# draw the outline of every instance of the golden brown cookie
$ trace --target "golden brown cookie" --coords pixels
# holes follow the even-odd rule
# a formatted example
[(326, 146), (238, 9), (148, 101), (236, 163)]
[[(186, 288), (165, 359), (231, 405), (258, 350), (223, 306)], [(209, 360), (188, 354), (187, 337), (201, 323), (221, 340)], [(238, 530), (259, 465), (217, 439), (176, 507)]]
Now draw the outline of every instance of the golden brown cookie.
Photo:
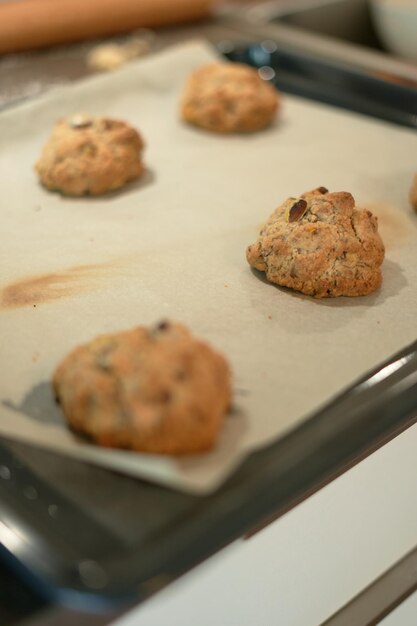
[(409, 197), (411, 204), (416, 211), (417, 211), (417, 173), (416, 173), (413, 180), (411, 188), (410, 187)]
[(53, 379), (53, 387), (58, 401), (71, 428), (103, 446), (126, 448), (150, 453), (171, 454), (186, 454), (209, 450), (216, 442), (223, 418), (231, 403), (231, 377), (229, 367), (224, 357), (204, 342), (193, 337), (185, 326), (172, 322), (163, 322), (153, 328), (138, 327), (127, 331), (98, 337), (92, 341), (73, 350), (56, 369)]
[(275, 210), (262, 229), (256, 242), (248, 247), (246, 254), (248, 262), (252, 267), (265, 272), (269, 281), (315, 297), (357, 296), (369, 294), (380, 286), (382, 281), (381, 265), (384, 257), (384, 246), (377, 229), (377, 219), (370, 211), (356, 208), (353, 196), (346, 192), (329, 193), (323, 186), (296, 198), (290, 198)]
[(189, 123), (209, 130), (223, 133), (244, 132), (252, 132), (265, 128), (273, 121), (279, 104), (279, 95), (272, 85), (261, 79), (256, 70), (243, 64), (219, 62), (200, 67), (191, 74), (186, 85), (181, 106), (181, 117)]
[(58, 122), (44, 148), (35, 168), (43, 185), (51, 190), (56, 190), (68, 195), (78, 196), (87, 195), (99, 195), (119, 188), (142, 175), (144, 171), (141, 155), (144, 144), (140, 134), (125, 122), (103, 117), (94, 118), (84, 114), (77, 114)]

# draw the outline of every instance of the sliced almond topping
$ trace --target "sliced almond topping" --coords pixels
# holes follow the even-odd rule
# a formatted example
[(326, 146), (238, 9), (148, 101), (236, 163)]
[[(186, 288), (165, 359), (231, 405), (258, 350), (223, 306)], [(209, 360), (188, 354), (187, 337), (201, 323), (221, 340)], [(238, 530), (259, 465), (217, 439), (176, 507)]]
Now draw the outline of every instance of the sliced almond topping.
[(91, 126), (93, 122), (92, 118), (86, 114), (80, 113), (81, 114), (76, 114), (72, 116), (69, 122), (70, 126), (75, 129), (81, 128), (85, 128)]
[(300, 199), (294, 203), (287, 211), (286, 217), (287, 221), (291, 223), (291, 222), (300, 221), (305, 214), (308, 208), (308, 203), (304, 199)]

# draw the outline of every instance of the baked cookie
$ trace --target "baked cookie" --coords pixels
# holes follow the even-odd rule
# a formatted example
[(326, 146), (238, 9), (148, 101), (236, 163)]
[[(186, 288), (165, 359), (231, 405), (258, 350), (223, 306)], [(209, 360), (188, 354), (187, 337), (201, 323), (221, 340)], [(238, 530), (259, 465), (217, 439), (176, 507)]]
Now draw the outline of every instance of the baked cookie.
[(35, 168), (43, 185), (51, 190), (56, 190), (68, 195), (78, 196), (87, 195), (99, 195), (119, 188), (142, 175), (144, 171), (144, 166), (141, 160), (141, 154), (144, 144), (140, 134), (125, 122), (104, 117), (94, 118), (84, 114), (76, 114), (57, 123), (36, 164)]
[(344, 192), (329, 193), (326, 188), (321, 187), (296, 198), (290, 198), (275, 210), (262, 229), (256, 242), (247, 248), (246, 257), (251, 266), (266, 273), (268, 280), (279, 285), (288, 287), (314, 297), (359, 296), (369, 294), (380, 286), (382, 281), (381, 265), (384, 257), (384, 246), (377, 229), (377, 219), (370, 211), (356, 208), (354, 199), (350, 193)]
[(417, 173), (416, 173), (413, 180), (409, 195), (409, 197), (411, 204), (416, 211), (417, 211)]
[(218, 62), (210, 64), (199, 68), (192, 73), (187, 82), (181, 105), (181, 117), (189, 123), (209, 130), (223, 133), (244, 132), (250, 132), (262, 129), (270, 124), (274, 118), (279, 104), (279, 95), (272, 85), (261, 79), (256, 70), (243, 64)]
[(163, 322), (153, 328), (139, 327), (115, 334), (101, 336), (71, 352), (56, 369), (53, 379), (53, 388), (67, 420), (72, 429), (87, 436), (102, 446), (126, 448), (150, 453), (171, 454), (197, 453), (212, 448), (216, 441), (223, 418), (231, 403), (231, 377), (229, 367), (224, 357), (204, 342), (193, 337), (187, 328), (179, 323)]

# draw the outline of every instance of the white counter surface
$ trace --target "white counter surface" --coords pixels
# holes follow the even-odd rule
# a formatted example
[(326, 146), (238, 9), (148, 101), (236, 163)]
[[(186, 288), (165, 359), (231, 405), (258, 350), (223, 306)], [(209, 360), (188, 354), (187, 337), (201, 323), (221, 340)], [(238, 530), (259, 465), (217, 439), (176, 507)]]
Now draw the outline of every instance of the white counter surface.
[[(118, 621), (113, 626), (273, 626), (317, 626), (363, 589), (417, 544), (417, 474), (416, 469), (417, 429), (415, 425), (323, 489), (249, 540), (236, 542)], [(384, 626), (415, 626), (417, 622), (417, 597), (413, 596), (381, 622)]]

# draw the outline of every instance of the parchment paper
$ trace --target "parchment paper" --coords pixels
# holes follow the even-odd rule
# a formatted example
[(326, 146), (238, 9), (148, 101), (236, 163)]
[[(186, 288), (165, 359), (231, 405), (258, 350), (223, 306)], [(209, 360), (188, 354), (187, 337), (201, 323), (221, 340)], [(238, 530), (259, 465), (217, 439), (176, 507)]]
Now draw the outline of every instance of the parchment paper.
[[(416, 338), (417, 282), (417, 217), (408, 205), (407, 194), (416, 167), (417, 135), (408, 130), (296, 98), (284, 97), (281, 117), (272, 129), (249, 136), (223, 137), (188, 127), (178, 120), (177, 105), (184, 80), (191, 69), (215, 57), (206, 43), (193, 41), (132, 64), (113, 74), (89, 79), (0, 115), (0, 364), (0, 433), (183, 490), (204, 493), (216, 487), (249, 451), (270, 442), (298, 424), (358, 376)], [(71, 348), (99, 334), (155, 322), (164, 317), (182, 321), (228, 356), (234, 370), (235, 408), (227, 420), (215, 452), (186, 459), (167, 458), (98, 448), (75, 437), (67, 429), (50, 393), (49, 380), (56, 365)], [(272, 210), (287, 197), (318, 186), (351, 191), (359, 204), (376, 212), (387, 248), (382, 289), (368, 297), (315, 300), (268, 284), (246, 264), (245, 251)], [(125, 119), (141, 130), (147, 142), (145, 157), (149, 172), (144, 180), (120, 193), (98, 199), (70, 199), (45, 191), (38, 183), (32, 166), (56, 119), (80, 110)]]

